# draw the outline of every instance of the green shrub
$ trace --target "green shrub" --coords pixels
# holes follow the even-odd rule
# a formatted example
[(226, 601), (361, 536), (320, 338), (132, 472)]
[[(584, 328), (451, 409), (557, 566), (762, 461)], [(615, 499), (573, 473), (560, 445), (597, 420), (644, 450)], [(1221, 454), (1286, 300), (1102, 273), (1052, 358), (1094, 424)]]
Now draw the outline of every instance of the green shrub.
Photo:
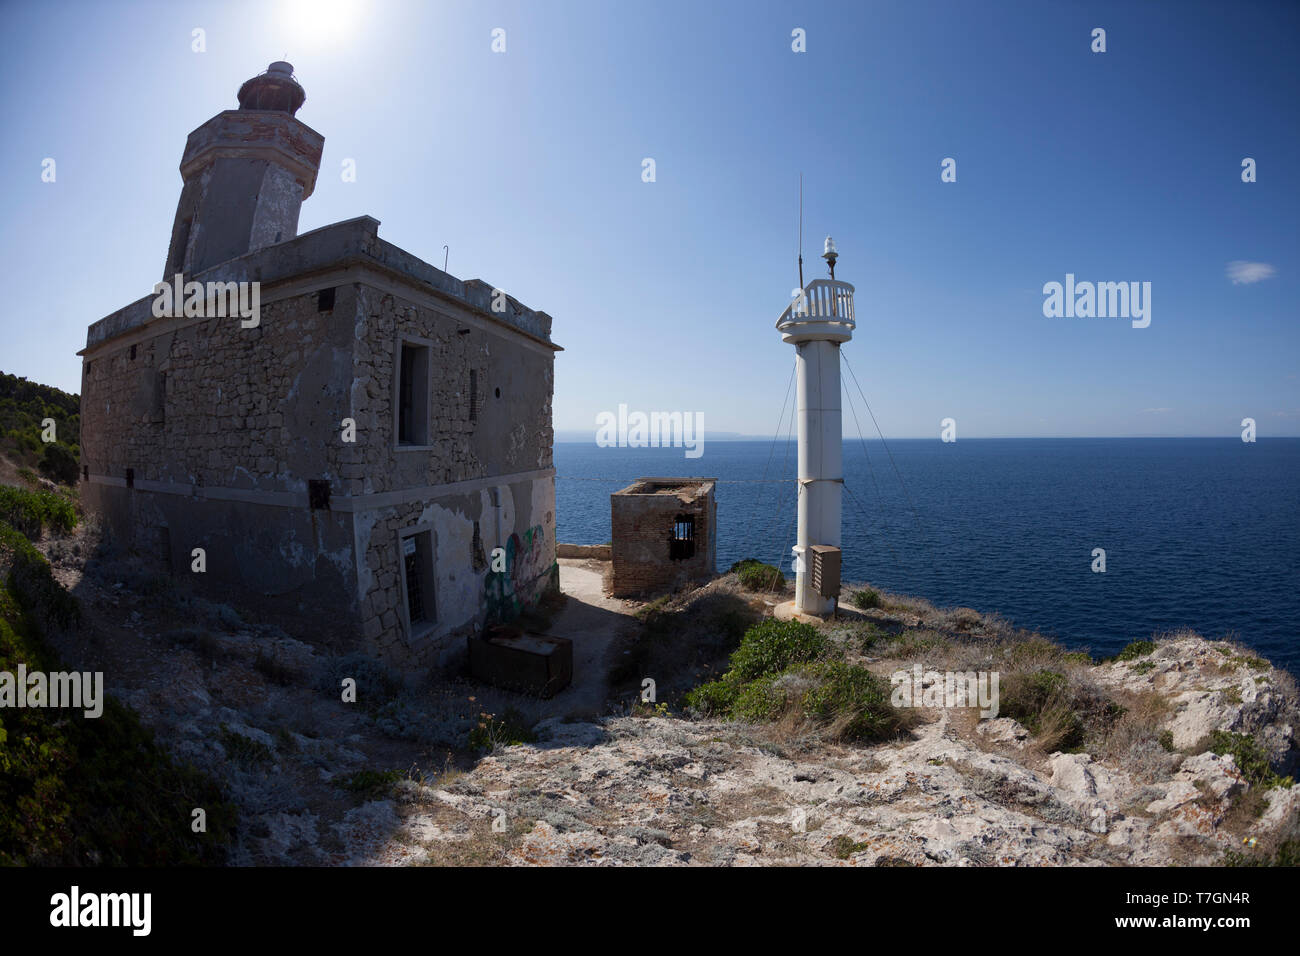
[(841, 727), (840, 734), (843, 738), (865, 742), (886, 739), (899, 731), (903, 725), (903, 713), (891, 704), (891, 684), (865, 667), (837, 661), (820, 661), (801, 670), (801, 674), (815, 678), (818, 684), (804, 694), (802, 703), (805, 716)]
[(0, 486), (0, 523), (8, 524), (32, 541), (40, 539), (46, 526), (59, 533), (69, 533), (77, 523), (75, 510), (70, 502), (58, 495), (45, 490), (30, 490), (7, 486)]
[(23, 610), (33, 616), (38, 626), (42, 628), (53, 626), (64, 628), (72, 626), (80, 620), (80, 606), (75, 597), (67, 592), (54, 577), (47, 561), (26, 537), (0, 520), (0, 579), (17, 600)]
[(832, 840), (828, 848), (837, 859), (846, 860), (856, 853), (868, 849), (869, 844), (862, 842), (856, 842), (846, 835), (839, 835)]
[(769, 617), (748, 630), (737, 649), (731, 656), (729, 676), (740, 682), (750, 681), (766, 675), (776, 674), (796, 664), (813, 660), (822, 653), (826, 646), (826, 641), (822, 634), (812, 625), (796, 621), (780, 621)]
[(1290, 788), (1294, 782), (1292, 778), (1279, 776), (1273, 770), (1267, 753), (1251, 735), (1216, 730), (1211, 734), (1210, 750), (1219, 755), (1231, 755), (1237, 768), (1249, 784), (1267, 789), (1275, 787)]
[(79, 479), (79, 457), (70, 447), (58, 442), (45, 444), (39, 465), (40, 471), (52, 480), (68, 485), (75, 485)]
[(1154, 652), (1156, 648), (1155, 643), (1149, 640), (1133, 641), (1123, 649), (1116, 657), (1116, 661), (1131, 661)]
[(871, 609), (881, 607), (881, 598), (879, 592), (874, 589), (868, 587), (854, 592), (851, 599), (853, 606), (862, 609)]
[(766, 675), (741, 686), (735, 695), (730, 711), (730, 716), (734, 719), (752, 723), (757, 723), (775, 720), (784, 712), (786, 704), (785, 695), (773, 686), (778, 675)]
[(334, 780), (341, 788), (353, 792), (373, 795), (387, 791), (391, 786), (404, 778), (405, 774), (399, 770), (379, 771), (364, 769), (347, 776), (341, 775)]
[(684, 701), (686, 708), (698, 716), (704, 717), (729, 715), (741, 685), (725, 680), (719, 680), (700, 685), (685, 694)]
[(753, 591), (784, 591), (785, 581), (779, 569), (775, 567), (752, 558), (747, 558), (733, 565), (731, 571), (735, 572), (742, 586)]

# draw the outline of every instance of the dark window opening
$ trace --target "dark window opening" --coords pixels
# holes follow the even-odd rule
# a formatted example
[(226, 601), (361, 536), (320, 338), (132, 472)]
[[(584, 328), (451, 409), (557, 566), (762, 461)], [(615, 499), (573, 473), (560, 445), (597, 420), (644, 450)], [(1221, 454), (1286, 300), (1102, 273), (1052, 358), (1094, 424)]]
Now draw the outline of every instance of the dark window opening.
[(317, 294), (317, 306), (318, 312), (332, 311), (335, 304), (335, 288), (321, 289)]
[(424, 621), (424, 609), (420, 575), (419, 558), (412, 541), (411, 553), (404, 556), (406, 569), (408, 614), (410, 620), (413, 624)]
[(173, 571), (173, 566), (170, 533), (170, 529), (165, 526), (159, 527), (159, 550), (161, 559), (169, 574)]
[(675, 518), (670, 542), (669, 555), (671, 560), (681, 560), (693, 557), (695, 553), (695, 520), (693, 515), (679, 515)]
[(483, 548), (479, 522), (475, 521), (473, 525), (472, 554), (472, 566), (475, 571), (480, 571), (484, 569), (486, 563), (483, 552)]
[(311, 510), (330, 510), (330, 484), (328, 480), (320, 479), (309, 479), (309, 505)]
[(130, 360), (135, 360), (137, 356), (137, 345), (134, 344), (130, 346), (129, 354)]
[(406, 443), (413, 443), (414, 396), (414, 371), (415, 349), (403, 345), (401, 352), (399, 413), (399, 441)]
[(88, 465), (83, 465), (82, 468), (83, 480), (88, 481), (89, 479), (89, 472)]
[(401, 343), (398, 376), (398, 444), (428, 445), (428, 408), (429, 404), (428, 387), (429, 348), (409, 343)]
[(434, 593), (434, 573), (432, 553), (432, 533), (425, 530), (400, 539), (407, 619), (413, 633), (420, 624), (432, 624), (436, 619)]
[(478, 413), (477, 380), (477, 369), (471, 369), (469, 375), (469, 388), (470, 396), (469, 413), (469, 420), (472, 422), (477, 421)]
[(125, 472), (126, 485), (129, 489), (134, 487), (134, 472), (133, 468), (127, 468)]
[(495, 397), (499, 399), (501, 396), (501, 391), (499, 387), (498, 387), (496, 388), (495, 389)]

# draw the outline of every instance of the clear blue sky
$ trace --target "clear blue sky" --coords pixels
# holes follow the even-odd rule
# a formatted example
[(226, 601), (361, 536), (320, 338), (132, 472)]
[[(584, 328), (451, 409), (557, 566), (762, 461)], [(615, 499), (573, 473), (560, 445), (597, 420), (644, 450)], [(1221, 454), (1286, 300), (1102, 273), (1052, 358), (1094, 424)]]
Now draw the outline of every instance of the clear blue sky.
[[(238, 85), (284, 56), (308, 92), (299, 118), (326, 136), (320, 182), (302, 210), (301, 231), (366, 213), (382, 221), (380, 236), (439, 266), (447, 242), (453, 275), (484, 278), (555, 317), (555, 427), (593, 430), (596, 413), (617, 408), (702, 412), (707, 431), (772, 434), (794, 357), (772, 327), (795, 285), (796, 176), (805, 176), (805, 275), (822, 275), (821, 238), (833, 233), (841, 254), (838, 276), (856, 284), (857, 336), (846, 348), (887, 437), (937, 437), (941, 418), (956, 418), (959, 436), (1235, 435), (1247, 415), (1268, 435), (1300, 435), (1300, 332), (1297, 327), (1300, 4), (895, 2), (889, 3), (455, 2), (53, 3), (0, 6), (3, 130), (0, 201), (7, 298), (0, 339), (0, 369), (77, 392), (86, 325), (147, 293), (160, 277), (181, 182), (177, 168), (187, 134), (218, 111), (235, 107)], [(1152, 321), (1044, 318), (1042, 286), (1070, 272), (1082, 280), (1152, 282)], [(1272, 266), (1270, 278), (1234, 284), (1225, 271), (1236, 260)], [(957, 183), (940, 183), (942, 158), (957, 159)], [(1241, 183), (1240, 161), (1257, 160), (1258, 183)], [(1107, 53), (1090, 52), (1092, 28), (1107, 30)], [(57, 160), (57, 183), (41, 183), (43, 158)], [(506, 29), (506, 53), (490, 51), (492, 28)], [(641, 182), (642, 158), (656, 159), (657, 182)], [(806, 29), (807, 53), (791, 52), (793, 28)], [(192, 28), (206, 30), (206, 53), (191, 52)], [(343, 159), (356, 159), (357, 182), (341, 182)]]

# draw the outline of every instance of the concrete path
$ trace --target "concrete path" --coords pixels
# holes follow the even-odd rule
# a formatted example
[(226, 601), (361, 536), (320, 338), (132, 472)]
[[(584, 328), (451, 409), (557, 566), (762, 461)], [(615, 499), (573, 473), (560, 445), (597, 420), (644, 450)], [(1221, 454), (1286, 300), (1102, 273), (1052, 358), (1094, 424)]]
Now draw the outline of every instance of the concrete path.
[(563, 609), (547, 630), (548, 635), (572, 639), (574, 646), (574, 675), (572, 685), (551, 699), (557, 711), (567, 716), (599, 716), (605, 713), (607, 685), (605, 677), (612, 659), (631, 627), (637, 624), (624, 601), (607, 597), (602, 589), (602, 563), (584, 559), (562, 559), (558, 561), (560, 568), (560, 589), (568, 598)]

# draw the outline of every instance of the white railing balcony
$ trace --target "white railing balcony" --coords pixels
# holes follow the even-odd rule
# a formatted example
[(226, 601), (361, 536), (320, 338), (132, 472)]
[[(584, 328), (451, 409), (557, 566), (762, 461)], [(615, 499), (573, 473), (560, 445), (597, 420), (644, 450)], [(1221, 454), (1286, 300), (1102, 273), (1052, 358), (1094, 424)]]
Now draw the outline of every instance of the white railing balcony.
[(775, 324), (787, 341), (806, 339), (828, 339), (838, 341), (846, 341), (851, 338), (855, 325), (853, 297), (854, 286), (846, 282), (828, 279), (815, 279), (809, 283), (784, 311)]

